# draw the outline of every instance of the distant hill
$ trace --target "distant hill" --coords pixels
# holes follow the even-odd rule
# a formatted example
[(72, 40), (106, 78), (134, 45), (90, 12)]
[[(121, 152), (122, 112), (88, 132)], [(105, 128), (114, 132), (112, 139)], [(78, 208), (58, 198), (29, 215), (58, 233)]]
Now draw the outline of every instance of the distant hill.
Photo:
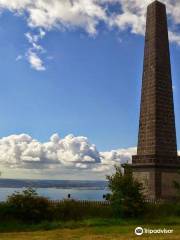
[(107, 181), (99, 181), (79, 180), (44, 180), (18, 179), (0, 179), (0, 188), (21, 188), (25, 187), (44, 188), (62, 188), (66, 189), (71, 188), (79, 188), (98, 189), (105, 189), (107, 186)]

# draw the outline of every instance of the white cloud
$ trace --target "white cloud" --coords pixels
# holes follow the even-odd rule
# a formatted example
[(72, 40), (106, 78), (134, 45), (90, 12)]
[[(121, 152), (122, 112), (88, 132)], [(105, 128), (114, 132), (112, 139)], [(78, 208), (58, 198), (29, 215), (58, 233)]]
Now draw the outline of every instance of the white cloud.
[[(16, 172), (21, 172), (20, 176), (24, 176), (25, 173), (34, 174), (44, 175), (46, 177), (55, 176), (59, 177), (62, 175), (66, 178), (73, 178), (73, 176), (80, 179), (82, 176), (87, 179), (91, 176), (97, 177), (102, 175), (102, 178), (109, 173), (113, 172), (115, 164), (131, 163), (132, 159), (132, 155), (135, 155), (137, 151), (137, 147), (101, 152), (99, 152), (94, 144), (91, 144), (87, 138), (82, 136), (78, 136), (68, 135), (61, 139), (58, 134), (53, 134), (47, 142), (40, 142), (37, 140), (26, 134), (21, 134), (19, 135), (11, 135), (0, 139), (0, 166), (2, 171), (7, 175), (14, 170), (13, 175)], [(29, 173), (27, 169), (31, 169)]]
[[(110, 18), (109, 22), (110, 26), (119, 28), (121, 30), (125, 30), (130, 29), (131, 33), (137, 34), (144, 35), (145, 32), (146, 14), (147, 5), (154, 1), (152, 0), (128, 0), (130, 1), (124, 0), (108, 0), (112, 3), (113, 2), (119, 3), (121, 6), (121, 12), (117, 14), (114, 14), (112, 18)], [(165, 3), (167, 7), (167, 13), (171, 21), (170, 27), (169, 36), (171, 42), (174, 42), (180, 45), (180, 32), (177, 30), (176, 32), (176, 28), (180, 23), (180, 1), (178, 0), (161, 0), (161, 2)]]
[(135, 155), (137, 151), (137, 149), (135, 146), (134, 148), (120, 149), (104, 152), (100, 152), (101, 164), (92, 169), (94, 170), (92, 171), (99, 172), (103, 172), (107, 171), (112, 170), (114, 165), (117, 164), (131, 163), (132, 161), (132, 155)]
[(30, 44), (30, 48), (28, 50), (26, 54), (28, 62), (29, 62), (32, 68), (38, 71), (44, 71), (46, 69), (44, 65), (43, 61), (40, 57), (39, 55), (45, 52), (44, 48), (39, 44), (39, 41), (44, 38), (46, 34), (45, 31), (40, 28), (37, 34), (32, 34), (31, 32), (27, 32), (25, 35), (27, 39)]
[[(55, 28), (60, 30), (73, 30), (77, 28), (84, 29), (88, 34), (93, 36), (98, 33), (98, 27), (99, 23), (104, 22), (108, 28), (117, 28), (121, 31), (128, 30), (133, 33), (136, 34), (144, 35), (146, 10), (148, 4), (154, 1), (152, 0), (87, 0), (0, 0), (0, 11), (8, 10), (21, 16), (24, 15), (31, 32), (35, 28), (39, 29), (39, 35), (33, 35), (30, 32), (25, 35), (35, 51), (39, 51), (43, 50), (42, 46), (38, 42), (46, 35), (45, 31), (49, 31)], [(167, 11), (170, 21), (170, 31), (169, 35), (171, 41), (180, 44), (180, 33), (178, 29), (180, 22), (180, 0), (163, 0), (161, 1), (167, 4)], [(115, 11), (109, 8), (115, 4), (117, 6)]]
[(44, 50), (42, 46), (38, 44), (39, 40), (43, 39), (45, 37), (46, 33), (45, 31), (40, 28), (37, 34), (32, 34), (31, 32), (27, 32), (25, 35), (28, 41), (32, 46), (32, 48), (36, 50), (41, 51), (43, 52)]
[[(27, 21), (29, 26), (34, 28), (35, 27), (41, 28), (49, 30), (55, 28), (63, 29), (61, 28), (69, 29), (77, 27), (80, 27), (86, 30), (89, 34), (93, 35), (97, 33), (97, 26), (101, 20), (111, 26), (116, 26), (123, 30), (130, 28), (133, 33), (142, 34), (144, 33), (145, 19), (146, 9), (148, 4), (152, 2), (153, 0), (107, 0), (39, 0), (0, 0), (0, 10), (9, 9), (10, 11), (17, 12), (20, 14), (27, 13)], [(167, 4), (167, 10), (169, 15), (173, 21), (174, 24), (180, 24), (180, 4), (179, 0), (163, 0), (161, 1)], [(109, 11), (109, 7), (116, 3), (119, 4), (119, 11)]]
[(171, 41), (171, 42), (178, 43), (176, 44), (180, 45), (180, 34), (178, 33), (173, 32), (169, 31), (169, 37)]
[(27, 56), (28, 62), (29, 62), (32, 68), (38, 71), (42, 71), (46, 70), (45, 65), (44, 67), (43, 62), (37, 54), (38, 53), (34, 52), (31, 48), (29, 51), (28, 49)]
[(67, 28), (74, 27), (81, 27), (85, 29), (90, 34), (96, 34), (96, 26), (100, 20), (106, 20), (106, 12), (104, 8), (100, 5), (100, 1), (94, 0), (48, 0), (50, 1), (44, 0), (0, 0), (0, 9), (8, 9), (11, 11), (15, 11), (19, 13), (27, 12), (28, 16), (27, 22), (30, 27), (39, 27), (47, 29), (51, 29), (54, 27), (63, 27)]
[(80, 169), (90, 170), (93, 172), (106, 172), (112, 169), (115, 163), (122, 163), (131, 161), (131, 155), (136, 152), (136, 148), (122, 149), (112, 151), (108, 152), (99, 152), (94, 144), (91, 144), (86, 137), (69, 135), (61, 139), (58, 134), (53, 134), (48, 142), (41, 143), (27, 134), (22, 134), (18, 135), (12, 135), (0, 139), (0, 165), (5, 166), (9, 168), (24, 169), (52, 169), (56, 170), (61, 167), (63, 168)]

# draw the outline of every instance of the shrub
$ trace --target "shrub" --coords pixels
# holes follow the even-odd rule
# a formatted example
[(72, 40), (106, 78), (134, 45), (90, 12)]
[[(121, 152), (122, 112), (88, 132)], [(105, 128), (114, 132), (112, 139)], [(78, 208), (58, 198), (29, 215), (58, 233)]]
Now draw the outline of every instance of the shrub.
[[(178, 202), (180, 205), (180, 181), (178, 181), (174, 180), (173, 183), (175, 189), (177, 194), (176, 197), (177, 204)], [(178, 171), (179, 177), (180, 180), (180, 171)]]
[(10, 196), (8, 198), (6, 202), (0, 204), (0, 222), (4, 221), (9, 222), (18, 221), (26, 223), (37, 223), (42, 221), (59, 220), (65, 221), (68, 220), (78, 220), (89, 217), (112, 217), (112, 210), (110, 205), (104, 205), (100, 203), (85, 201), (78, 201), (71, 199), (67, 199), (58, 203), (54, 203), (50, 201), (46, 198), (39, 196), (35, 190), (31, 188), (29, 188), (21, 192), (16, 192)]
[(175, 202), (166, 202), (162, 203), (150, 203), (146, 204), (146, 210), (145, 217), (149, 219), (153, 219), (158, 218), (156, 219), (160, 218), (173, 216), (180, 217), (180, 204)]
[(106, 176), (109, 181), (109, 188), (111, 191), (111, 195), (109, 196), (114, 212), (117, 216), (130, 217), (136, 217), (142, 215), (144, 211), (144, 197), (142, 193), (143, 188), (141, 183), (140, 183), (134, 179), (130, 170), (131, 169), (127, 169), (127, 174), (123, 174), (120, 166), (115, 166), (115, 173), (111, 176)]
[(54, 211), (54, 216), (56, 219), (65, 220), (72, 220), (70, 219), (76, 220), (81, 219), (83, 215), (83, 213), (79, 205), (76, 201), (71, 199), (72, 200), (65, 200), (55, 206)]
[(10, 209), (9, 204), (6, 203), (8, 202), (0, 202), (0, 222), (9, 221), (11, 221), (13, 218), (11, 214), (10, 213)]
[(76, 201), (72, 199), (70, 200), (65, 200), (57, 204), (54, 209), (54, 218), (57, 220), (77, 220), (89, 217), (111, 217), (112, 215), (112, 210), (110, 205), (108, 206), (92, 202), (90, 202)]
[(43, 220), (50, 220), (52, 216), (51, 211), (51, 207), (49, 203), (48, 199), (45, 198), (38, 195), (34, 189), (30, 188), (27, 189), (21, 192), (16, 192), (10, 196), (9, 196), (7, 201), (8, 211), (8, 215), (12, 217), (21, 221), (34, 223), (35, 222), (39, 222)]

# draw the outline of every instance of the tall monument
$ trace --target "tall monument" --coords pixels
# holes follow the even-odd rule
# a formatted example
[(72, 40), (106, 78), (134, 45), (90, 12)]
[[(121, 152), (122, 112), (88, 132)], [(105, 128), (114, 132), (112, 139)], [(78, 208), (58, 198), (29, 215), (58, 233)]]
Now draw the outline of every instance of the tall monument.
[(177, 171), (180, 166), (180, 159), (177, 155), (177, 150), (176, 135), (173, 97), (170, 60), (168, 34), (166, 7), (162, 2), (155, 1), (148, 6), (147, 11), (146, 34), (145, 38), (144, 61), (142, 86), (141, 101), (138, 142), (137, 155), (132, 157), (132, 162), (133, 176), (144, 183), (146, 190), (147, 197), (155, 199), (162, 198), (170, 198), (175, 196), (175, 190), (173, 186), (173, 181), (180, 177), (177, 173)]

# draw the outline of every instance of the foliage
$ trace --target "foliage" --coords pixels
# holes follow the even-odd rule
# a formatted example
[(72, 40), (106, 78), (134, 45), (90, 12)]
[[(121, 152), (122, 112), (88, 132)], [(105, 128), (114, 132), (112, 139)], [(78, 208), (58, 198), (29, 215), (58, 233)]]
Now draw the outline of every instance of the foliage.
[(127, 165), (126, 168), (126, 174), (123, 174), (120, 166), (115, 166), (115, 173), (111, 176), (106, 176), (109, 181), (109, 188), (111, 191), (110, 201), (111, 201), (114, 211), (117, 216), (130, 217), (136, 217), (141, 215), (144, 211), (144, 197), (142, 192), (143, 190), (142, 184), (137, 181), (133, 178), (132, 174), (129, 167)]
[[(177, 194), (177, 200), (180, 201), (180, 182), (176, 181), (174, 181), (173, 183), (174, 185), (175, 190), (176, 188)], [(178, 173), (180, 176), (180, 171)]]
[(11, 222), (15, 220), (27, 223), (35, 223), (52, 220), (56, 221), (63, 220), (62, 221), (83, 219), (89, 217), (112, 217), (112, 210), (110, 205), (105, 205), (92, 202), (84, 202), (76, 201), (72, 199), (66, 199), (58, 203), (54, 203), (48, 200), (47, 198), (39, 196), (35, 190), (31, 188), (29, 188), (21, 192), (16, 192), (7, 198), (7, 202), (0, 203), (0, 223), (7, 221)]
[(175, 221), (176, 217), (180, 217), (180, 204), (176, 202), (165, 202), (163, 203), (155, 203), (157, 204), (152, 203), (148, 203), (146, 209), (145, 218), (153, 220), (154, 219), (160, 219), (161, 223), (164, 217), (165, 220), (168, 217), (172, 217)]
[[(147, 203), (145, 211), (144, 210), (144, 200), (141, 192), (142, 188), (140, 184), (133, 180), (131, 175), (123, 175), (120, 168), (116, 166), (116, 171), (113, 175), (108, 177), (109, 181), (109, 186), (112, 192), (110, 196), (111, 205), (96, 202), (80, 201), (76, 201), (72, 199), (66, 199), (57, 203), (49, 201), (48, 199), (40, 196), (31, 188), (27, 189), (22, 192), (16, 192), (10, 196), (8, 198), (7, 202), (0, 202), (0, 232), (4, 229), (21, 229), (31, 227), (35, 229), (52, 229), (57, 227), (55, 226), (69, 227), (67, 226), (73, 227), (82, 226), (86, 220), (88, 225), (88, 219), (94, 219), (90, 221), (96, 225), (94, 221), (98, 218), (104, 219), (103, 224), (110, 224), (110, 220), (114, 222), (120, 222), (124, 225), (126, 221), (130, 223), (134, 222), (137, 223), (143, 219), (144, 223), (149, 223), (155, 221), (158, 223), (165, 223), (168, 216), (172, 223), (179, 221), (180, 223), (180, 204), (168, 202), (160, 203)], [(131, 219), (123, 218), (125, 217), (132, 217)], [(141, 219), (136, 217), (141, 216)], [(114, 219), (118, 216), (118, 219)]]
[(62, 202), (61, 203), (56, 205), (54, 211), (54, 215), (55, 219), (61, 219), (66, 220), (75, 219), (73, 220), (81, 219), (83, 215), (82, 209), (80, 209), (80, 207), (77, 202), (71, 199), (72, 200), (66, 200)]
[(51, 208), (48, 199), (47, 199), (43, 197), (39, 196), (35, 190), (31, 188), (29, 188), (21, 192), (16, 192), (10, 196), (9, 196), (6, 204), (7, 206), (7, 212), (6, 214), (12, 218), (18, 219), (22, 221), (29, 222), (39, 222), (43, 220), (50, 220), (51, 218)]
[(55, 206), (54, 211), (54, 218), (58, 220), (68, 220), (72, 219), (74, 220), (83, 219), (89, 217), (112, 217), (112, 210), (110, 205), (107, 205), (97, 204), (93, 202), (89, 202), (85, 204), (83, 202), (79, 202), (72, 199), (70, 200), (67, 199), (62, 202), (61, 202)]

